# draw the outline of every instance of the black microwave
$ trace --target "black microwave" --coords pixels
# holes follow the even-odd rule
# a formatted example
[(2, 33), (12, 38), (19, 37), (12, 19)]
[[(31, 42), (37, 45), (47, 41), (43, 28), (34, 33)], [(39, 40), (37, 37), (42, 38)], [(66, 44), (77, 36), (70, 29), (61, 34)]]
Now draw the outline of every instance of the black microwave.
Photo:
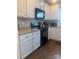
[(45, 11), (38, 8), (35, 8), (35, 19), (39, 20), (43, 20), (45, 17)]

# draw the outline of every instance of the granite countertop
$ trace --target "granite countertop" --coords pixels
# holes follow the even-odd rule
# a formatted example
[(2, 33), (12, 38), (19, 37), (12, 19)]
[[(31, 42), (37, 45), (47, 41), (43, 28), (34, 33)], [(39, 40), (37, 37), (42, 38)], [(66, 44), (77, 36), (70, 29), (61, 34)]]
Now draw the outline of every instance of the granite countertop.
[(34, 32), (39, 30), (40, 29), (32, 28), (20, 28), (22, 29), (18, 29), (19, 35), (22, 35)]

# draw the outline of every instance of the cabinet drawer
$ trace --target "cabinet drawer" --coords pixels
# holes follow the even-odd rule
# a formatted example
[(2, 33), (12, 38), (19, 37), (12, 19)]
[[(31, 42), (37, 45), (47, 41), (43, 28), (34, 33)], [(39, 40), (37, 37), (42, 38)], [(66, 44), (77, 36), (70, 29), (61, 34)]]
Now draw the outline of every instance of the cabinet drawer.
[(26, 40), (32, 39), (32, 33), (28, 34), (27, 34), (20, 36), (20, 40), (21, 40), (28, 39)]
[(35, 31), (37, 32), (33, 32), (33, 35), (37, 35), (40, 34), (40, 31)]
[(40, 38), (40, 34), (36, 35), (33, 35), (33, 38)]
[(33, 38), (34, 38), (38, 36), (40, 37), (40, 31), (35, 31), (37, 32), (33, 32)]

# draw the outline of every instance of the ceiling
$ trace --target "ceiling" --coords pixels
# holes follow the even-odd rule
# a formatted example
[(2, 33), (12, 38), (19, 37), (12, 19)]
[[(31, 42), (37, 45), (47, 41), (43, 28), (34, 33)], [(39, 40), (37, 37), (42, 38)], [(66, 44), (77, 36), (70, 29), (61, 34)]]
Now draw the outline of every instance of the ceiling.
[(46, 3), (50, 5), (59, 4), (61, 3), (61, 0), (44, 0)]

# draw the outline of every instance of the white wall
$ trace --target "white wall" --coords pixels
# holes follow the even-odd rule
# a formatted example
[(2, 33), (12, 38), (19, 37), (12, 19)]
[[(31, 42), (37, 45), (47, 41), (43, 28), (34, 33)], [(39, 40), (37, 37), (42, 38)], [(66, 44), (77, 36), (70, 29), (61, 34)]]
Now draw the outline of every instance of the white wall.
[(56, 14), (56, 19), (58, 19), (59, 20), (58, 25), (59, 26), (61, 26), (61, 8), (59, 6)]
[(61, 11), (60, 4), (55, 4), (57, 5), (52, 5), (51, 4), (50, 9), (49, 13), (50, 11), (50, 17), (49, 15), (50, 19), (56, 19), (60, 20), (61, 18)]
[(58, 9), (56, 13), (56, 18), (60, 20), (61, 22), (61, 8), (58, 8)]
[(49, 18), (52, 20), (57, 19), (55, 20), (59, 20), (58, 25), (60, 28), (61, 24), (61, 11), (60, 4), (58, 4), (50, 6), (50, 14)]
[(56, 19), (56, 14), (58, 9), (58, 5), (53, 5), (51, 6), (50, 7), (50, 19)]

